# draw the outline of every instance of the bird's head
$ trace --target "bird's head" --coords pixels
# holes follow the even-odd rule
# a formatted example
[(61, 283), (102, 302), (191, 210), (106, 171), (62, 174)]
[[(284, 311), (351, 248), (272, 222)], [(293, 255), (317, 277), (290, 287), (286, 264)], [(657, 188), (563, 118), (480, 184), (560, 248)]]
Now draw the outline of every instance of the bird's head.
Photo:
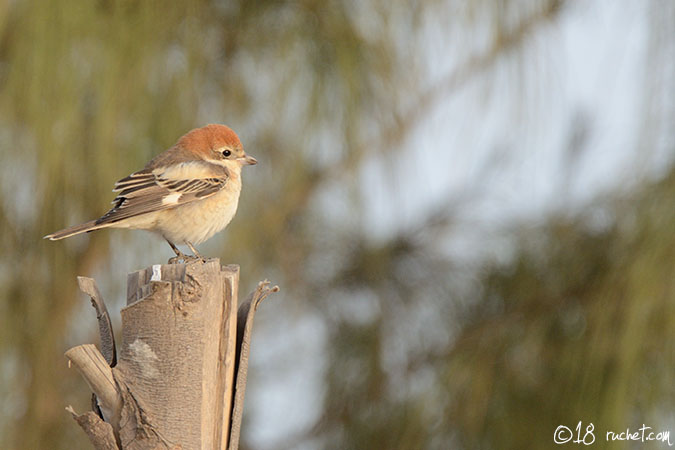
[(253, 165), (258, 162), (255, 158), (246, 154), (238, 137), (234, 131), (225, 125), (215, 124), (211, 124), (203, 127), (192, 130), (182, 137), (178, 142), (179, 146), (189, 149), (202, 159), (228, 168), (238, 170), (244, 165)]

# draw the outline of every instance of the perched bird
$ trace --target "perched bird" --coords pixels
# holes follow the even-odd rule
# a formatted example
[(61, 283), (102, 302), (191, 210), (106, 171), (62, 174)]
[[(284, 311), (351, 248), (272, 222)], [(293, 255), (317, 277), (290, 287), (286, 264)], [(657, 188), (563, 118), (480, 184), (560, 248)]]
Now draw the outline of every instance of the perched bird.
[[(117, 228), (140, 229), (156, 232), (164, 237), (177, 255), (168, 262), (202, 258), (193, 245), (205, 241), (228, 225), (236, 212), (242, 184), (241, 179), (241, 166), (257, 164), (257, 160), (246, 154), (238, 137), (233, 130), (224, 125), (213, 124), (192, 130), (180, 138), (175, 145), (151, 160), (143, 169), (120, 180), (115, 184), (113, 192), (119, 192), (113, 201), (113, 208), (100, 218), (46, 235), (45, 239), (56, 240), (103, 228)], [(195, 256), (187, 256), (180, 251), (175, 244), (186, 244)]]

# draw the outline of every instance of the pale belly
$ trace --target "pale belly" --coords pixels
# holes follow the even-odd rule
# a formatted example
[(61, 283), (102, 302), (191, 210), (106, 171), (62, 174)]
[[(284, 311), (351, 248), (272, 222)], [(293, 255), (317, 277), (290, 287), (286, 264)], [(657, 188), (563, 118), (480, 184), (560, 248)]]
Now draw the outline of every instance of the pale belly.
[(227, 226), (235, 215), (238, 205), (240, 189), (225, 189), (217, 194), (206, 199), (197, 201), (171, 209), (162, 211), (162, 214), (158, 215), (155, 230), (174, 243), (182, 243), (189, 242), (193, 244), (202, 243)]

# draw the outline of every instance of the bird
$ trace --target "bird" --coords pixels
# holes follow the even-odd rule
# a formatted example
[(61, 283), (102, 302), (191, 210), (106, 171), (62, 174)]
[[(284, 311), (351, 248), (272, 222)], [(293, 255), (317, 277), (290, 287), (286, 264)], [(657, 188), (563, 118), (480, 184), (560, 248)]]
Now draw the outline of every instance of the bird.
[[(118, 228), (146, 230), (160, 234), (170, 245), (176, 256), (170, 259), (169, 263), (187, 262), (198, 259), (205, 260), (195, 247), (226, 227), (232, 221), (237, 209), (242, 185), (241, 174), (242, 166), (258, 164), (256, 158), (246, 154), (237, 134), (227, 126), (219, 124), (210, 124), (203, 127), (194, 129), (182, 136), (172, 147), (150, 160), (144, 168), (116, 182), (113, 190), (117, 195), (112, 202), (112, 208), (99, 218), (46, 235), (44, 239), (57, 240), (104, 228)], [(192, 252), (191, 256), (181, 252), (177, 244), (187, 245)]]

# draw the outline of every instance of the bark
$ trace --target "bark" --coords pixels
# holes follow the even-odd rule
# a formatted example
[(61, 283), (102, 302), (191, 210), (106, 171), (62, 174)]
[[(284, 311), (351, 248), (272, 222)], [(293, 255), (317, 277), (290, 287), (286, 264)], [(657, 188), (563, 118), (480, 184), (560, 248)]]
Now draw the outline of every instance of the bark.
[(221, 266), (217, 259), (182, 264), (158, 265), (128, 275), (127, 304), (122, 310), (122, 344), (117, 358), (109, 316), (102, 298), (93, 280), (82, 277), (78, 279), (81, 289), (91, 296), (99, 322), (103, 355), (91, 344), (72, 348), (65, 354), (85, 379), (95, 394), (101, 417), (93, 413), (78, 415), (69, 409), (97, 449), (235, 449), (238, 445), (246, 377), (248, 352), (254, 312), (260, 302), (278, 287), (269, 288), (269, 282), (261, 282), (237, 313), (239, 266)]

